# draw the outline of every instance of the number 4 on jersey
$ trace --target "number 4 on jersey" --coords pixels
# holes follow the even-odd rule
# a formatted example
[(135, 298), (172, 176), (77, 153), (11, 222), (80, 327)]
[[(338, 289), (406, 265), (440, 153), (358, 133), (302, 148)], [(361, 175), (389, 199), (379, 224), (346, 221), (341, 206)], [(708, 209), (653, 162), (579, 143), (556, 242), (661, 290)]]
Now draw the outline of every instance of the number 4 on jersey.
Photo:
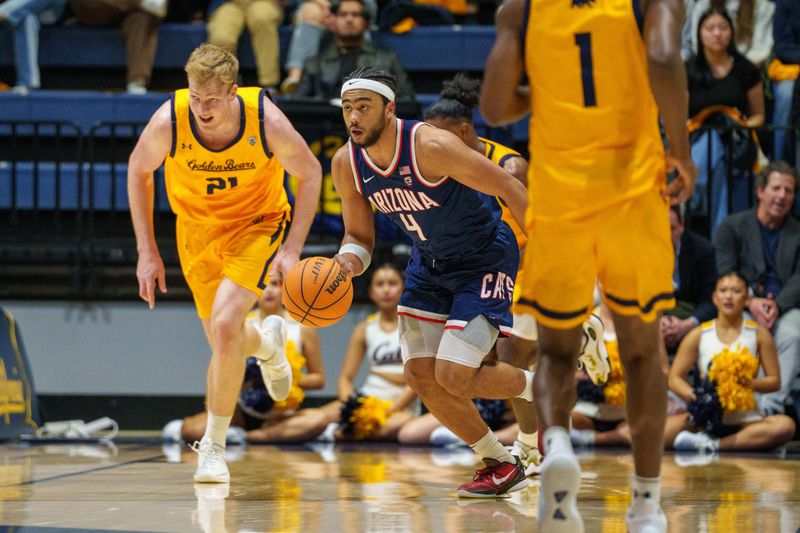
[(415, 232), (419, 237), (420, 241), (426, 241), (427, 239), (423, 232), (422, 228), (418, 224), (413, 215), (410, 214), (400, 213), (399, 216), (405, 227), (409, 232)]

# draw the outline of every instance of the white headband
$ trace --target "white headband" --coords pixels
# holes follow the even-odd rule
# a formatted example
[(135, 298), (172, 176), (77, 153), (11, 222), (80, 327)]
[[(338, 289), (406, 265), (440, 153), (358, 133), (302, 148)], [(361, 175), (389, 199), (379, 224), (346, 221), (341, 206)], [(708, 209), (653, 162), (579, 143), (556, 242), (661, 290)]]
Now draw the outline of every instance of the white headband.
[(345, 92), (350, 90), (361, 89), (369, 90), (377, 93), (385, 97), (390, 101), (395, 101), (395, 94), (389, 87), (382, 83), (370, 79), (354, 78), (343, 83), (340, 95), (343, 97)]

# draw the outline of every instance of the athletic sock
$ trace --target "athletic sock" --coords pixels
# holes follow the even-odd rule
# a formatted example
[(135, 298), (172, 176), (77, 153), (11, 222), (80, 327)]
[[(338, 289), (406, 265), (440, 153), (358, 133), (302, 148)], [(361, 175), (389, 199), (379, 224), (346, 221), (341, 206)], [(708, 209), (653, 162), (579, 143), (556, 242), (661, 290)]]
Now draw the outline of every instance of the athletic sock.
[(643, 502), (650, 503), (656, 506), (660, 505), (660, 477), (649, 478), (636, 475), (634, 478), (633, 483), (633, 503), (637, 503), (636, 500), (640, 500)]
[(493, 432), (490, 429), (486, 435), (476, 442), (470, 445), (474, 452), (483, 458), (491, 458), (500, 462), (515, 463), (515, 459), (510, 453), (499, 441)]
[(529, 448), (536, 448), (538, 445), (538, 431), (531, 433), (525, 433), (521, 431), (518, 431), (517, 440), (522, 443)]
[(557, 426), (552, 426), (545, 431), (544, 436), (544, 441), (545, 455), (550, 455), (564, 451), (574, 454), (569, 433), (567, 429)]
[(218, 416), (208, 411), (207, 424), (205, 433), (203, 438), (209, 438), (214, 443), (224, 448), (225, 447), (227, 432), (233, 416)]

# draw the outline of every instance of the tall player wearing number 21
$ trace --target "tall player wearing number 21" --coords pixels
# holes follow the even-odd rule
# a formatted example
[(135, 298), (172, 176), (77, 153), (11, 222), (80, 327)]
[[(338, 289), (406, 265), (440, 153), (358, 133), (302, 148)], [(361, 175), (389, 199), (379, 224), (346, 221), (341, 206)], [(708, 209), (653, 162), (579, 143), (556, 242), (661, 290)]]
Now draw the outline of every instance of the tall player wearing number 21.
[[(167, 190), (172, 208), (177, 215), (176, 238), (182, 270), (190, 288), (212, 353), (207, 374), (207, 426), (203, 439), (192, 447), (199, 455), (195, 482), (225, 483), (231, 479), (224, 457), (226, 433), (236, 406), (247, 356), (254, 355), (258, 360), (268, 392), (276, 401), (287, 397), (292, 383), (291, 369), (284, 353), (286, 326), (281, 317), (269, 315), (257, 328), (245, 323), (245, 316), (261, 296), (272, 275), (285, 275), (298, 260), (314, 214), (321, 187), (321, 167), (302, 138), (263, 90), (237, 87), (238, 62), (233, 55), (213, 45), (203, 44), (192, 53), (186, 65), (188, 88), (176, 91), (155, 113), (141, 135), (131, 155), (128, 170), (128, 193), (138, 252), (137, 274), (140, 297), (154, 308), (156, 286), (166, 293), (164, 265), (156, 244), (153, 225), (153, 173), (164, 161)], [(283, 242), (290, 209), (284, 189), (284, 169), (298, 177), (299, 187), (291, 228)]]
[[(541, 359), (535, 377), (536, 404), (545, 444), (538, 518), (541, 532), (583, 531), (576, 498), (580, 483), (580, 467), (571, 446), (568, 430), (569, 413), (575, 401), (574, 370), (581, 342), (581, 324), (590, 314), (595, 279), (602, 283), (604, 301), (613, 312), (627, 384), (627, 417), (631, 428), (636, 478), (627, 520), (629, 531), (666, 532), (666, 519), (660, 508), (660, 464), (666, 405), (666, 382), (657, 357), (659, 312), (674, 305), (668, 203), (679, 203), (691, 194), (697, 172), (691, 160), (686, 127), (688, 100), (684, 70), (680, 58), (680, 31), (683, 19), (684, 0), (505, 0), (497, 15), (497, 39), (487, 62), (480, 111), (491, 124), (509, 123), (530, 112), (530, 162), (527, 186), (531, 200), (527, 217), (528, 242), (522, 265), (521, 296), (514, 312), (533, 314), (539, 325)], [(660, 110), (670, 150), (665, 154), (658, 126)], [(666, 175), (670, 166), (679, 176), (667, 186)], [(519, 87), (525, 72), (530, 87)]]

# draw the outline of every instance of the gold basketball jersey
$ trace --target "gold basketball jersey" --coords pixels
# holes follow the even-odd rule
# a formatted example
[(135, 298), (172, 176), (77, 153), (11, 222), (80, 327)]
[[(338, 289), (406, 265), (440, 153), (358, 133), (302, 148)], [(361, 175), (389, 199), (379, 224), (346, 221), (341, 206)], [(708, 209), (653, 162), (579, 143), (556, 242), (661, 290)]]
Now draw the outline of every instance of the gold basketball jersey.
[(525, 41), (525, 69), (530, 82), (531, 117), (529, 124), (530, 165), (528, 186), (534, 218), (578, 219), (595, 211), (609, 208), (654, 188), (663, 187), (665, 180), (665, 156), (658, 125), (658, 111), (649, 83), (646, 50), (639, 24), (639, 0), (530, 0), (523, 28)]
[(195, 120), (190, 110), (188, 89), (179, 90), (171, 95), (173, 130), (173, 143), (171, 151), (165, 162), (166, 185), (171, 207), (178, 216), (200, 223), (227, 223), (256, 217), (260, 215), (285, 212), (290, 209), (284, 186), (284, 167), (269, 151), (264, 132), (263, 90), (255, 87), (238, 88), (237, 95), (241, 116), (239, 133), (229, 146), (220, 150), (212, 150), (204, 146), (196, 132)]
[[(511, 157), (522, 157), (519, 153), (512, 149), (501, 144), (482, 137), (478, 137), (485, 144), (485, 149), (484, 156), (502, 168), (507, 159)], [(526, 235), (514, 218), (509, 208), (501, 198), (497, 197), (499, 203), (502, 211), (502, 219), (509, 225), (517, 240), (520, 250), (524, 247), (527, 241)]]

